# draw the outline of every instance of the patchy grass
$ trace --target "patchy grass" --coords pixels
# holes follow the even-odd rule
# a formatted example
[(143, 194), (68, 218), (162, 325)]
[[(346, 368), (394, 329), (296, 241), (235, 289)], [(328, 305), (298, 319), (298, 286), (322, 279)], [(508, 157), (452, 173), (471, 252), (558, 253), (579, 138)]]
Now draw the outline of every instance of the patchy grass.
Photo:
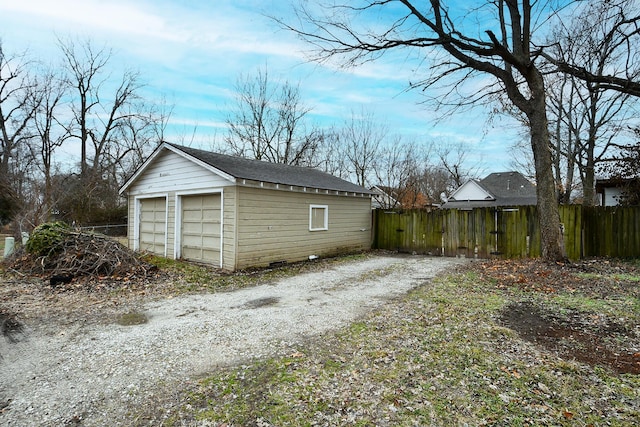
[(145, 260), (162, 271), (171, 275), (176, 279), (174, 283), (176, 293), (215, 292), (233, 290), (268, 283), (279, 279), (293, 276), (308, 271), (327, 268), (333, 265), (366, 258), (369, 254), (362, 253), (353, 255), (339, 257), (319, 259), (313, 262), (306, 261), (288, 264), (272, 268), (262, 268), (248, 269), (230, 273), (208, 266), (180, 260), (174, 260), (152, 255), (145, 256)]
[(120, 315), (117, 319), (117, 323), (122, 326), (132, 326), (137, 325), (144, 324), (148, 322), (148, 317), (143, 313), (135, 311), (131, 311)]
[[(215, 372), (183, 392), (179, 404), (156, 420), (156, 424), (185, 425), (309, 426), (313, 425), (396, 426), (432, 425), (551, 426), (634, 426), (640, 418), (640, 376), (620, 372), (603, 358), (580, 362), (570, 356), (583, 344), (576, 337), (546, 335), (547, 341), (537, 341), (539, 331), (519, 329), (502, 321), (506, 314), (523, 317), (533, 314), (544, 316), (539, 325), (566, 326), (585, 334), (606, 334), (607, 343), (621, 353), (640, 352), (640, 318), (637, 281), (608, 277), (598, 286), (609, 286), (622, 279), (617, 288), (604, 291), (592, 283), (581, 282), (580, 272), (552, 272), (545, 266), (514, 275), (504, 270), (506, 263), (437, 278), (401, 300), (395, 301), (337, 333), (329, 334), (288, 356), (273, 358)], [(513, 306), (525, 310), (521, 313), (512, 310)], [(514, 271), (524, 271), (513, 262)]]

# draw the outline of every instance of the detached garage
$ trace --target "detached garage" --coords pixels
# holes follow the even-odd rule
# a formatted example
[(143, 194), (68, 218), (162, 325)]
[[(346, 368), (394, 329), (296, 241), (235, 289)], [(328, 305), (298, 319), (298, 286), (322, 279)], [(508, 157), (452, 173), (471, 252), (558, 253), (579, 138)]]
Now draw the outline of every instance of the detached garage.
[(129, 208), (128, 236), (130, 248), (167, 257), (205, 263), (228, 270), (233, 270), (285, 261), (292, 262), (306, 259), (310, 256), (325, 256), (369, 249), (371, 242), (371, 191), (314, 169), (270, 163), (234, 157), (167, 143), (162, 143), (119, 191), (128, 196)]

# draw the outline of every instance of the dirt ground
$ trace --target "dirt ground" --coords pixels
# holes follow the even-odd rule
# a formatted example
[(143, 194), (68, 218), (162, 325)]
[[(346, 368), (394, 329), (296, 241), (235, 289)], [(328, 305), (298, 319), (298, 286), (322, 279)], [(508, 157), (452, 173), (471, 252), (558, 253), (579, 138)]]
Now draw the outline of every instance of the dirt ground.
[[(22, 321), (42, 320), (52, 322), (52, 328), (70, 322), (98, 323), (118, 312), (133, 311), (150, 299), (162, 298), (175, 293), (175, 287), (181, 278), (159, 272), (144, 279), (125, 282), (114, 280), (97, 281), (90, 288), (84, 283), (66, 285), (51, 289), (44, 279), (15, 276), (6, 279), (0, 293), (0, 335), (11, 341), (22, 333)], [(504, 325), (516, 331), (525, 339), (568, 358), (594, 365), (608, 366), (620, 373), (640, 374), (640, 324), (635, 320), (614, 318), (608, 314), (568, 308), (558, 309), (541, 303), (535, 298), (524, 298), (505, 307), (499, 320)], [(471, 264), (470, 268), (474, 269), (485, 278), (494, 281), (497, 288), (521, 292), (525, 295), (544, 295), (547, 300), (561, 294), (573, 294), (596, 301), (635, 300), (636, 319), (640, 316), (640, 262), (619, 261), (604, 259), (591, 259), (574, 262), (550, 264), (537, 260), (497, 260)], [(71, 313), (68, 307), (75, 307)]]
[[(640, 374), (640, 325), (638, 321), (640, 306), (640, 263), (631, 261), (619, 261), (603, 259), (591, 259), (576, 262), (549, 264), (536, 260), (512, 260), (483, 263), (473, 266), (481, 275), (495, 282), (496, 287), (522, 293), (522, 298), (506, 307), (502, 312), (500, 320), (504, 325), (518, 332), (521, 337), (558, 354), (565, 359), (573, 359), (595, 366), (607, 366), (620, 373)], [(633, 316), (622, 318), (598, 309), (598, 301), (631, 303)], [(574, 296), (588, 307), (583, 309), (553, 305), (554, 298)], [(536, 298), (541, 294), (545, 298)]]

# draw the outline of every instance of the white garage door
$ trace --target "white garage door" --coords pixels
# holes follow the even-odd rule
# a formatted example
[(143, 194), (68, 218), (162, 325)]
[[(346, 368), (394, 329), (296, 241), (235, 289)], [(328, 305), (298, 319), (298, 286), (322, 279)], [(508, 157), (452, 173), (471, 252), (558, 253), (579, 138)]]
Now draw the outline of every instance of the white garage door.
[(183, 196), (181, 200), (182, 211), (181, 216), (181, 257), (188, 260), (203, 262), (220, 266), (221, 238), (221, 197), (219, 193), (211, 195)]
[(157, 197), (159, 198), (140, 199), (139, 247), (138, 249), (160, 255), (165, 255), (166, 213), (166, 201), (165, 197)]

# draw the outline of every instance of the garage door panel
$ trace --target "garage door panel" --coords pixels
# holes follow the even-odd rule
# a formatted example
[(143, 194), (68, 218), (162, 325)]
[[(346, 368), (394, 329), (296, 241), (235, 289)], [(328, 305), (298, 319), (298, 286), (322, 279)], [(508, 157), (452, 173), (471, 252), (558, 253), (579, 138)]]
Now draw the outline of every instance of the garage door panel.
[(155, 232), (156, 228), (155, 224), (154, 223), (149, 221), (141, 220), (140, 227), (140, 231), (141, 233), (145, 232), (149, 232), (151, 233)]
[(220, 236), (204, 236), (202, 239), (202, 244), (203, 248), (212, 249), (218, 249), (220, 246)]
[(218, 193), (213, 195), (183, 196), (181, 200), (181, 256), (186, 259), (216, 264), (220, 263), (221, 237), (221, 197)]
[(202, 208), (202, 200), (203, 196), (184, 196), (182, 199), (182, 206), (184, 210), (190, 210), (194, 209), (198, 210)]
[(139, 209), (139, 249), (162, 255), (165, 254), (166, 214), (166, 198), (160, 196), (159, 198), (141, 199)]
[(183, 228), (182, 226), (183, 234), (188, 235), (198, 235), (198, 236), (202, 234), (202, 223), (183, 222)]
[(205, 258), (206, 259), (214, 259), (214, 260), (219, 258), (219, 254), (220, 254), (219, 250), (203, 250), (203, 255)]
[(203, 218), (202, 211), (198, 210), (183, 210), (183, 221), (188, 222), (201, 222)]
[(202, 206), (205, 208), (215, 207), (219, 209), (221, 205), (221, 200), (220, 195), (216, 194), (217, 195), (207, 195), (202, 197)]
[(200, 248), (184, 247), (183, 245), (182, 252), (182, 256), (184, 259), (191, 260), (198, 260), (201, 256), (201, 252), (202, 252)]
[(202, 217), (207, 220), (208, 223), (215, 224), (220, 224), (221, 212), (220, 210), (206, 210), (208, 211), (203, 211)]

